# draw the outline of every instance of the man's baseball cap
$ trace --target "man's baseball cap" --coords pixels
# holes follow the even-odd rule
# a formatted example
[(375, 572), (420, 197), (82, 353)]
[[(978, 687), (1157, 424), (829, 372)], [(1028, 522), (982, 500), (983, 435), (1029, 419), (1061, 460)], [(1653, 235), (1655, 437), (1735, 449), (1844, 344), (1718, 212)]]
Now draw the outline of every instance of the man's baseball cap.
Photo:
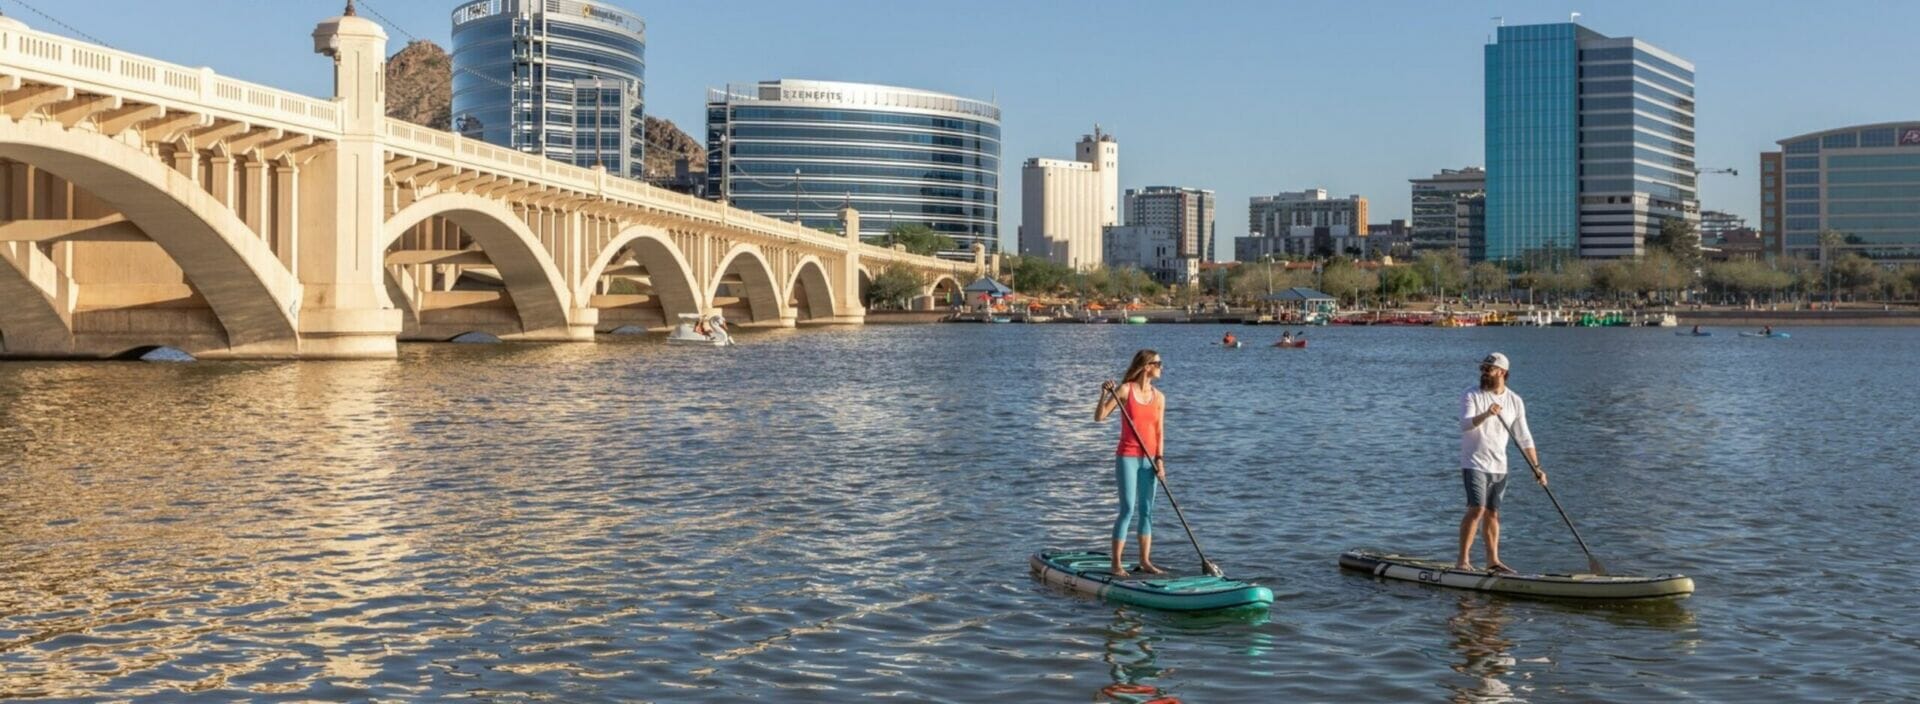
[(1503, 353), (1495, 352), (1490, 354), (1482, 360), (1481, 365), (1490, 365), (1501, 369), (1510, 371), (1510, 364), (1508, 359)]

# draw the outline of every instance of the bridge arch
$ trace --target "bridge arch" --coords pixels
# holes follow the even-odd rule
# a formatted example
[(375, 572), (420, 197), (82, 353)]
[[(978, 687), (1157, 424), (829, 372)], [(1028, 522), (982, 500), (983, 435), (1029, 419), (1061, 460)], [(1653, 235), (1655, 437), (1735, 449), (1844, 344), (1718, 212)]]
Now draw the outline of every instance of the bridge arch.
[(797, 321), (825, 321), (833, 318), (835, 314), (835, 302), (832, 288), (825, 265), (815, 256), (809, 255), (800, 259), (786, 288), (788, 305), (795, 313)]
[[(957, 279), (947, 274), (939, 274), (934, 276), (925, 290), (925, 295), (929, 301), (930, 307), (936, 308), (953, 305), (956, 296), (961, 296), (963, 288)], [(971, 303), (971, 301), (965, 301), (963, 296), (962, 303)]]
[[(617, 269), (614, 265), (624, 259), (624, 254), (631, 254), (648, 279), (649, 299), (641, 308), (659, 307), (659, 326), (670, 326), (676, 323), (680, 314), (700, 314), (709, 302), (700, 292), (691, 266), (665, 230), (650, 226), (632, 226), (623, 230), (598, 252), (585, 271), (587, 275), (576, 288), (574, 295), (577, 301), (594, 300), (601, 280)], [(601, 309), (601, 327), (611, 329), (625, 321), (618, 305), (604, 306), (596, 300), (595, 307)], [(653, 323), (650, 309), (644, 317), (636, 321), (643, 325)]]
[[(65, 181), (100, 203), (114, 209), (153, 242), (180, 269), (188, 285), (203, 298), (219, 326), (228, 350), (245, 347), (267, 354), (297, 353), (297, 312), (300, 287), (293, 274), (282, 265), (269, 244), (198, 183), (137, 148), (94, 131), (65, 129), (55, 122), (0, 120), (0, 158), (33, 166)], [(66, 319), (56, 306), (50, 319), (44, 306), (54, 305), (44, 290), (36, 299), (12, 299), (38, 308), (22, 313), (0, 312), (0, 325), (28, 325), (23, 330), (47, 331), (52, 319)], [(21, 256), (37, 254), (37, 245), (19, 245)], [(63, 345), (74, 345), (74, 328), (68, 327)], [(15, 279), (13, 288), (34, 283)], [(219, 346), (211, 342), (195, 353)], [(71, 349), (43, 350), (64, 353)]]
[[(715, 269), (707, 293), (714, 308), (733, 309), (726, 312), (728, 319), (758, 325), (776, 325), (791, 316), (780, 296), (785, 289), (777, 283), (772, 268), (757, 246), (747, 244), (737, 244), (724, 255)], [(722, 286), (733, 290), (734, 296), (721, 296)]]
[(521, 333), (568, 328), (570, 292), (563, 277), (530, 227), (502, 202), (464, 193), (441, 193), (426, 197), (407, 206), (387, 219), (381, 251), (386, 251), (412, 228), (431, 217), (440, 217), (456, 225), (478, 245), (498, 272), (520, 323)]

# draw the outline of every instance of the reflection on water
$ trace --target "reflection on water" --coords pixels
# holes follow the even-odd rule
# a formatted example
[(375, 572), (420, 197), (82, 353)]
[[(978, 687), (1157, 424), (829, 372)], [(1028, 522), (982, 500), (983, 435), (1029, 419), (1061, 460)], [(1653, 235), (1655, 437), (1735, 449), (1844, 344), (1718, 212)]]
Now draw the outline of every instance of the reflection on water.
[(1469, 679), (1470, 684), (1448, 683), (1444, 685), (1452, 692), (1449, 701), (1478, 704), (1525, 701), (1515, 696), (1514, 687), (1504, 680), (1511, 672), (1516, 660), (1511, 653), (1515, 643), (1503, 636), (1503, 629), (1512, 620), (1498, 599), (1487, 595), (1463, 594), (1457, 597), (1458, 612), (1447, 620), (1450, 646), (1460, 659), (1449, 667)]
[(1149, 633), (1142, 618), (1126, 609), (1116, 609), (1113, 621), (1106, 629), (1106, 644), (1103, 660), (1107, 665), (1112, 682), (1099, 690), (1100, 695), (1112, 700), (1132, 704), (1154, 700), (1168, 702), (1179, 701), (1163, 695), (1155, 683), (1163, 671), (1156, 663), (1155, 643), (1160, 637)]
[[(1205, 326), (950, 326), (755, 332), (722, 355), (627, 338), (590, 345), (405, 346), (395, 362), (0, 365), (0, 699), (390, 700), (733, 701), (1075, 701), (1282, 701), (1459, 699), (1792, 701), (1910, 699), (1920, 680), (1908, 614), (1920, 611), (1920, 563), (1900, 560), (1920, 503), (1910, 419), (1920, 408), (1896, 379), (1914, 377), (1920, 330), (1814, 330), (1779, 345), (1631, 330), (1324, 330), (1310, 352), (1211, 347), (1223, 330)], [(1470, 595), (1342, 573), (1334, 557), (1358, 545), (1445, 556), (1456, 538), (1458, 487), (1451, 405), (1488, 349), (1509, 353), (1562, 500), (1595, 550), (1620, 572), (1688, 572), (1701, 588), (1691, 599), (1607, 605)], [(1113, 427), (1086, 420), (1093, 389), (1143, 346), (1176, 361), (1167, 378), (1170, 473), (1191, 526), (1225, 570), (1283, 595), (1267, 615), (1193, 618), (1119, 608), (1035, 586), (1025, 561), (1038, 548), (1103, 548), (1110, 519)], [(1540, 570), (1576, 569), (1585, 562), (1542, 494), (1516, 489), (1503, 513), (1505, 556)], [(1174, 539), (1162, 549), (1169, 566), (1194, 571), (1198, 561)]]

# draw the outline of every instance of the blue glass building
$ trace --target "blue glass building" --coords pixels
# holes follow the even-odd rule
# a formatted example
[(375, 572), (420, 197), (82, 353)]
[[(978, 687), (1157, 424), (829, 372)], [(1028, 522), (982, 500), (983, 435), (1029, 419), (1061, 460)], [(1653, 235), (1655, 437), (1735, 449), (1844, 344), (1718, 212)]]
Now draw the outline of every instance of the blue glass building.
[(1631, 38), (1610, 38), (1574, 23), (1500, 27), (1495, 43), (1485, 46), (1485, 133), (1487, 181), (1485, 258), (1506, 261), (1573, 256), (1607, 258), (1639, 255), (1668, 218), (1698, 222), (1694, 138), (1693, 65), (1648, 43)]
[(862, 237), (880, 237), (897, 224), (922, 224), (954, 239), (958, 248), (946, 255), (969, 259), (975, 242), (998, 251), (1000, 110), (991, 103), (927, 91), (876, 85), (789, 79), (710, 90), (708, 101), (708, 195), (736, 207), (826, 230), (839, 227), (838, 210), (847, 204), (861, 212)]
[(1762, 184), (1763, 231), (1777, 235), (1781, 255), (1821, 259), (1820, 232), (1833, 230), (1841, 240), (1825, 252), (1836, 257), (1851, 251), (1883, 262), (1920, 260), (1920, 121), (1849, 126), (1780, 140), (1781, 151), (1763, 155)]
[(644, 120), (643, 115), (645, 27), (640, 18), (616, 7), (573, 0), (480, 0), (461, 5), (452, 14), (452, 105), (454, 130), (469, 137), (585, 167), (604, 166), (609, 172), (635, 178), (643, 177)]

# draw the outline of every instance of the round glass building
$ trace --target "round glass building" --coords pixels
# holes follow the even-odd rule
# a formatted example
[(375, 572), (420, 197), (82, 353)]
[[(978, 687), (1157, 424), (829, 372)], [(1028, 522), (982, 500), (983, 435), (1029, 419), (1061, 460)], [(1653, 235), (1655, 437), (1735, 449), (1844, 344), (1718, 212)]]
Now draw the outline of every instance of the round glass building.
[(585, 167), (603, 165), (610, 173), (642, 178), (645, 24), (639, 17), (613, 6), (572, 0), (480, 0), (461, 5), (452, 13), (452, 106), (454, 131), (469, 137)]
[(1000, 138), (1000, 110), (991, 103), (926, 91), (878, 85), (788, 79), (708, 91), (708, 194), (737, 207), (824, 230), (838, 228), (838, 209), (850, 205), (861, 213), (862, 237), (879, 237), (898, 224), (922, 224), (954, 239), (958, 248), (946, 255), (966, 258), (975, 242), (997, 251)]

